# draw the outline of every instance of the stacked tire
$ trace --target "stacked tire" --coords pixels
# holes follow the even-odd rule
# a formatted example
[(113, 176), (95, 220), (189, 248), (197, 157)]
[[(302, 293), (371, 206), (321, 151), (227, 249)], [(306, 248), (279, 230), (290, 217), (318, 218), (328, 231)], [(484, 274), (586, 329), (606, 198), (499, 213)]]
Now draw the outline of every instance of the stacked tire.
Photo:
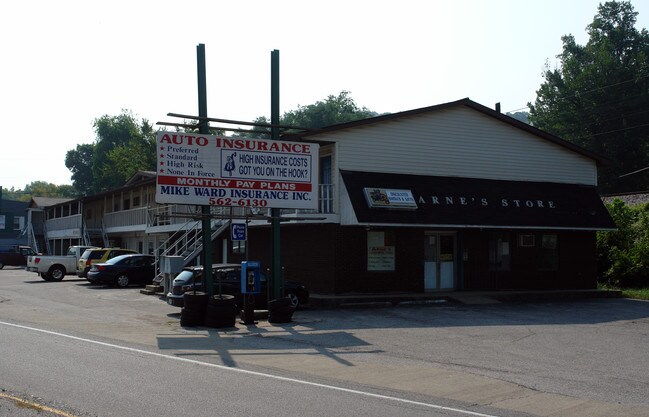
[(181, 327), (191, 327), (202, 326), (204, 321), (208, 300), (208, 295), (204, 292), (194, 291), (196, 292), (186, 292), (183, 297), (184, 302), (184, 306), (181, 311), (180, 323)]
[(269, 301), (268, 306), (268, 319), (269, 323), (288, 323), (292, 321), (292, 316), (295, 310), (295, 308), (290, 298), (280, 298), (273, 300)]
[(234, 297), (235, 296), (223, 294), (224, 295), (215, 295), (210, 298), (207, 304), (204, 316), (204, 324), (206, 327), (217, 328), (226, 328), (235, 326), (236, 318), (238, 310)]

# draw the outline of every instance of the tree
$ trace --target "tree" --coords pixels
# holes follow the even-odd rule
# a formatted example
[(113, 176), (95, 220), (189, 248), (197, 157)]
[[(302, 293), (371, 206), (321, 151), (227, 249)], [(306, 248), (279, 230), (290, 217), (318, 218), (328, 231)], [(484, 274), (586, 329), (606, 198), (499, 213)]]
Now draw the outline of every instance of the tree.
[(97, 138), (93, 144), (78, 144), (76, 149), (68, 151), (66, 155), (66, 165), (73, 173), (72, 178), (74, 186), (85, 195), (96, 193), (121, 186), (135, 173), (140, 170), (156, 170), (155, 133), (150, 123), (145, 119), (138, 121), (131, 111), (123, 110), (121, 114), (117, 116), (105, 115), (93, 121)]
[(2, 199), (28, 202), (33, 196), (45, 197), (75, 198), (79, 196), (79, 192), (71, 185), (57, 185), (43, 181), (33, 181), (22, 189), (15, 189), (13, 186), (10, 190), (3, 189)]
[[(280, 125), (314, 129), (336, 124), (348, 122), (377, 116), (379, 114), (364, 107), (359, 107), (354, 101), (348, 91), (342, 91), (337, 96), (329, 95), (326, 99), (307, 106), (300, 106), (299, 104), (297, 109), (284, 113), (280, 120)], [(252, 133), (240, 133), (235, 135), (242, 137), (268, 137), (271, 129), (263, 127), (256, 127)], [(264, 115), (254, 120), (254, 123), (263, 124), (270, 124), (270, 122)]]
[(530, 121), (536, 126), (610, 159), (611, 165), (600, 169), (599, 187), (605, 192), (619, 192), (649, 188), (649, 175), (620, 176), (649, 166), (649, 76), (649, 35), (646, 29), (639, 30), (635, 29), (637, 13), (629, 1), (611, 1), (600, 5), (592, 23), (586, 27), (590, 38), (585, 46), (578, 45), (572, 35), (562, 36), (563, 51), (559, 56), (559, 68), (553, 69), (546, 68), (544, 75), (545, 80), (538, 91), (534, 105), (530, 104)]
[(95, 145), (93, 144), (78, 144), (75, 150), (69, 150), (66, 154), (65, 165), (72, 173), (71, 178), (75, 188), (84, 195), (92, 194), (93, 190), (93, 185), (92, 164)]
[(632, 287), (646, 287), (649, 283), (649, 259), (647, 255), (649, 248), (649, 204), (643, 204), (632, 206), (625, 205), (620, 199), (616, 199), (606, 206), (618, 227), (616, 231), (598, 232), (597, 237), (598, 269), (600, 273), (599, 281), (613, 286)]

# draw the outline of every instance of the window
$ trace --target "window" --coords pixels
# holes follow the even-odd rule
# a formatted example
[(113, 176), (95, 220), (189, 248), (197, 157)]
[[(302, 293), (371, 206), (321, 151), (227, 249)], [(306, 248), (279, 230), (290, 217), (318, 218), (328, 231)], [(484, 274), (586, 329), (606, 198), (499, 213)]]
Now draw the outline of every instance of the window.
[(489, 270), (494, 271), (511, 271), (511, 261), (509, 235), (503, 234), (496, 234), (491, 236), (489, 243)]
[(139, 207), (140, 205), (140, 198), (141, 197), (137, 196), (133, 198), (133, 207)]
[(535, 236), (526, 234), (524, 235), (519, 235), (519, 247), (534, 247), (535, 245)]
[(130, 199), (125, 199), (123, 203), (123, 210), (129, 210), (130, 208)]
[(14, 223), (13, 228), (15, 230), (21, 230), (24, 228), (24, 224), (25, 220), (24, 216), (14, 216), (13, 223)]
[(246, 252), (246, 241), (232, 241), (232, 253), (235, 254), (245, 254)]
[(558, 239), (557, 235), (542, 235), (541, 243), (540, 248), (540, 264), (539, 269), (546, 270), (553, 270), (553, 271), (558, 269)]

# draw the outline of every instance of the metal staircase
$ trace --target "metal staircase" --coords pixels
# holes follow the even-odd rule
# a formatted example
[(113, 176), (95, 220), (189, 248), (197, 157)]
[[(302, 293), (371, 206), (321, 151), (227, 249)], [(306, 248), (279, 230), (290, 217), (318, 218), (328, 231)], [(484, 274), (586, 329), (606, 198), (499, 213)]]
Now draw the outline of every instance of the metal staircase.
[[(105, 230), (103, 223), (100, 228), (96, 229), (91, 229), (87, 227), (84, 222), (83, 227), (83, 235), (84, 245), (89, 246), (93, 246), (110, 247), (108, 236)], [(99, 241), (102, 244), (98, 245), (95, 243)]]
[[(182, 256), (184, 260), (183, 264), (188, 265), (200, 254), (203, 248), (202, 233), (202, 222), (191, 219), (186, 222), (163, 243), (159, 247), (156, 253), (155, 267), (157, 272), (154, 282), (159, 283), (163, 280), (163, 275), (159, 269), (161, 256)], [(213, 241), (225, 231), (229, 229), (231, 220), (223, 218), (216, 218), (211, 220), (211, 240)], [(224, 215), (223, 208), (214, 208), (220, 209), (217, 214)]]

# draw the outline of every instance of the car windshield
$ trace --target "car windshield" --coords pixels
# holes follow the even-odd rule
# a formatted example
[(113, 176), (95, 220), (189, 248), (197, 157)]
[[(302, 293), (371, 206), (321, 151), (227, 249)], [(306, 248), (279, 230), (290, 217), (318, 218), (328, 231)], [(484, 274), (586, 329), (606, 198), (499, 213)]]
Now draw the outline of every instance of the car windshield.
[(177, 275), (175, 279), (179, 281), (187, 282), (191, 281), (193, 274), (194, 273), (190, 270), (183, 270)]

